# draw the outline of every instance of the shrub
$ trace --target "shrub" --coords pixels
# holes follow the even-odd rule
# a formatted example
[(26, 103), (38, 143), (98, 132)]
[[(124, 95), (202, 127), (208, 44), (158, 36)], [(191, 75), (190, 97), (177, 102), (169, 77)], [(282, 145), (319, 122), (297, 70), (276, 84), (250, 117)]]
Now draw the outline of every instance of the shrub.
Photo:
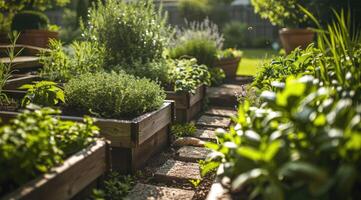
[(147, 112), (158, 109), (162, 105), (165, 98), (165, 93), (157, 84), (146, 79), (138, 79), (131, 75), (112, 73), (99, 72), (94, 74), (84, 74), (74, 79), (71, 79), (65, 86), (65, 93), (67, 105), (71, 108), (82, 112), (94, 114), (104, 117), (125, 118), (138, 116)]
[(249, 40), (247, 40), (247, 25), (243, 23), (235, 21), (234, 21), (227, 23), (224, 27), (223, 32), (225, 40), (225, 47), (228, 48), (239, 48), (247, 46), (249, 46)]
[(219, 60), (222, 59), (228, 59), (241, 58), (241, 57), (243, 53), (242, 51), (230, 48), (223, 50), (217, 52), (217, 57)]
[(20, 87), (19, 89), (27, 89), (27, 92), (22, 101), (22, 106), (24, 107), (31, 103), (43, 106), (53, 107), (59, 104), (60, 102), (65, 103), (65, 100), (64, 93), (63, 89), (56, 85), (58, 84), (53, 82), (47, 81), (41, 81), (33, 84), (26, 84)]
[(45, 51), (40, 54), (40, 63), (44, 65), (40, 73), (43, 78), (53, 81), (58, 81), (65, 82), (72, 78), (80, 75), (84, 73), (102, 71), (104, 66), (105, 55), (105, 49), (97, 45), (97, 43), (85, 41), (79, 42), (73, 42), (70, 46), (69, 51), (65, 51), (61, 42), (56, 40), (51, 40), (49, 45), (51, 52)]
[(169, 54), (172, 59), (187, 58), (185, 57), (192, 58), (196, 58), (198, 62), (198, 64), (203, 64), (207, 66), (208, 67), (213, 67), (215, 61), (217, 49), (215, 41), (211, 41), (206, 39), (192, 39), (184, 42), (171, 49)]
[(172, 125), (171, 130), (171, 134), (176, 137), (191, 137), (195, 135), (197, 130), (197, 129), (194, 123), (189, 123), (187, 124), (176, 124)]
[(224, 71), (224, 70), (218, 67), (213, 67), (215, 68), (211, 68), (209, 72), (210, 72), (211, 78), (211, 85), (214, 86), (218, 86), (224, 83), (225, 77), (226, 79), (226, 75)]
[(12, 21), (11, 28), (12, 30), (21, 32), (22, 31), (32, 29), (47, 29), (48, 25), (49, 25), (49, 21), (48, 17), (44, 14), (40, 12), (34, 11), (22, 11), (14, 15)]
[(180, 0), (178, 4), (178, 9), (181, 16), (182, 17), (187, 20), (192, 21), (201, 21), (207, 18), (209, 15), (212, 9), (212, 6), (210, 5), (208, 0)]
[(184, 92), (189, 92), (194, 93), (198, 86), (202, 84), (209, 85), (210, 83), (210, 75), (208, 69), (205, 65), (198, 65), (196, 59), (185, 59), (181, 60), (168, 60), (169, 70), (169, 82), (168, 84), (172, 86), (174, 91), (179, 92), (183, 91)]
[(153, 0), (144, 0), (128, 2), (114, 0), (110, 0), (104, 5), (98, 2), (98, 5), (90, 10), (89, 25), (84, 29), (86, 38), (90, 40), (98, 42), (100, 45), (105, 47), (107, 60), (106, 66), (110, 68), (117, 65), (132, 65), (135, 61), (139, 61), (142, 63), (150, 62), (161, 58), (164, 48), (167, 44), (169, 39), (168, 35), (169, 31), (164, 18), (159, 10), (159, 14), (155, 10)]
[(88, 146), (95, 141), (93, 137), (97, 135), (98, 129), (93, 125), (93, 121), (89, 118), (84, 118), (84, 123), (80, 123), (68, 121), (63, 121), (50, 115), (57, 115), (61, 112), (46, 108), (34, 111), (25, 110), (22, 114), (18, 115), (16, 119), (12, 120), (9, 125), (4, 126), (0, 128), (0, 169), (2, 173), (0, 175), (0, 196), (15, 189), (21, 185), (33, 179), (42, 173), (46, 173), (51, 168), (62, 163), (65, 158), (78, 151)]
[(107, 175), (103, 183), (101, 183), (100, 188), (101, 189), (97, 189), (93, 190), (93, 194), (91, 199), (97, 199), (117, 200), (121, 200), (125, 199), (135, 184), (134, 178), (132, 176), (128, 175), (122, 175), (117, 172), (113, 171)]

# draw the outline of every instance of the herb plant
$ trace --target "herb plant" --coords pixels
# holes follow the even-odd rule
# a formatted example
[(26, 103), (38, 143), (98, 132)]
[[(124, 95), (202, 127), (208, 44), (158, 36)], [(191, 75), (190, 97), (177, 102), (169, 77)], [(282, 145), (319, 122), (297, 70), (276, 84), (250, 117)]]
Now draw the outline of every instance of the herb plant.
[(176, 124), (172, 125), (171, 130), (171, 134), (178, 138), (179, 137), (187, 137), (194, 136), (197, 130), (197, 129), (194, 123), (190, 123), (186, 124)]
[(63, 89), (58, 86), (57, 83), (48, 81), (42, 81), (32, 84), (26, 84), (20, 87), (19, 89), (26, 89), (27, 93), (26, 94), (22, 100), (22, 106), (24, 107), (30, 103), (39, 105), (47, 107), (53, 107), (59, 104), (60, 103), (65, 103), (65, 98)]
[(62, 163), (70, 155), (88, 146), (94, 142), (94, 138), (98, 133), (98, 128), (93, 125), (93, 121), (89, 118), (85, 118), (83, 123), (81, 123), (61, 120), (51, 115), (57, 115), (61, 112), (48, 108), (33, 111), (26, 110), (15, 119), (8, 124), (0, 128), (0, 169), (2, 173), (0, 175), (0, 196), (15, 189), (21, 185), (35, 178), (39, 175), (47, 172), (52, 168)]
[(217, 52), (217, 57), (219, 60), (224, 59), (228, 59), (241, 58), (241, 57), (243, 53), (242, 51), (231, 48), (227, 48), (229, 49), (222, 50)]
[(195, 91), (201, 84), (210, 85), (210, 75), (208, 69), (205, 65), (198, 65), (196, 59), (191, 59), (189, 60), (185, 59), (180, 60), (168, 60), (169, 70), (169, 80), (172, 82), (168, 83), (174, 87), (174, 91), (179, 92), (188, 92), (195, 93)]
[(223, 69), (222, 69), (218, 67), (214, 67), (209, 70), (211, 77), (210, 82), (211, 80), (211, 85), (214, 86), (218, 86), (222, 84), (223, 84), (224, 81), (226, 77), (226, 75)]
[(162, 105), (166, 95), (159, 85), (147, 79), (140, 79), (133, 76), (122, 73), (111, 73), (99, 72), (92, 74), (83, 74), (76, 78), (72, 79), (66, 84), (64, 89), (67, 105), (70, 109), (75, 109), (81, 112), (104, 117), (125, 118), (138, 116), (147, 112), (156, 110)]

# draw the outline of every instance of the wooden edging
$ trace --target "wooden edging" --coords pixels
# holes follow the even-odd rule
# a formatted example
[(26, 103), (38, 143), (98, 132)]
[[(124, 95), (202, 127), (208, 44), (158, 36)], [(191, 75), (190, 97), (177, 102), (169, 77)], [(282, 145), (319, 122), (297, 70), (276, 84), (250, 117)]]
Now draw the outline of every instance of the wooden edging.
[(64, 163), (61, 166), (53, 168), (50, 172), (43, 175), (34, 180), (27, 183), (13, 192), (0, 199), (5, 200), (45, 200), (49, 199), (56, 200), (66, 200), (70, 199), (80, 192), (99, 177), (110, 169), (109, 146), (108, 142), (101, 140), (97, 140), (96, 143), (66, 159)]
[(29, 84), (33, 82), (33, 81), (37, 81), (39, 80), (39, 76), (37, 75), (27, 75), (23, 76), (18, 76), (12, 79), (8, 79), (10, 80), (6, 81), (6, 84), (4, 88), (6, 90), (15, 90), (19, 88), (21, 86), (25, 84)]

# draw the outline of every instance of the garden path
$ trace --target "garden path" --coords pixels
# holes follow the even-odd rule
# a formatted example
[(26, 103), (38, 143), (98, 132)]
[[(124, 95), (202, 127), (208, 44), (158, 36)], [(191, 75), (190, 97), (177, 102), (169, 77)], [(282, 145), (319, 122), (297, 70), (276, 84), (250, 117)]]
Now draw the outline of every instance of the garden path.
[(215, 178), (215, 173), (202, 177), (199, 168), (199, 161), (204, 160), (210, 151), (204, 147), (204, 142), (211, 141), (216, 142), (216, 138), (215, 129), (220, 128), (227, 129), (231, 123), (230, 117), (236, 114), (237, 98), (235, 97), (244, 91), (244, 85), (251, 82), (250, 77), (239, 77), (235, 80), (229, 82), (218, 87), (209, 88), (207, 94), (211, 106), (195, 122), (197, 128), (197, 132), (192, 140), (197, 142), (182, 144), (180, 147), (176, 140), (169, 149), (153, 158), (149, 163), (149, 165), (137, 175), (137, 183), (128, 196), (130, 200), (196, 200), (205, 199)]

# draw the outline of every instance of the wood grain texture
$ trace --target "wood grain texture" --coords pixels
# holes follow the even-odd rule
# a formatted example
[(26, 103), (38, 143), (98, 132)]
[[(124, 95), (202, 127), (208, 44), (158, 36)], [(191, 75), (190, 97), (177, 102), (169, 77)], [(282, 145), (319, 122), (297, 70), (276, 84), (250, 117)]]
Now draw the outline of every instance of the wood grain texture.
[(19, 88), (21, 86), (25, 84), (29, 84), (35, 81), (38, 81), (40, 77), (37, 75), (29, 75), (21, 77), (16, 77), (8, 80), (7, 82), (6, 80), (6, 85), (4, 87), (5, 90), (15, 90)]
[(70, 199), (78, 193), (88, 185), (94, 181), (104, 173), (109, 170), (108, 160), (109, 156), (108, 155), (109, 147), (107, 142), (99, 139), (95, 144), (81, 151), (67, 159), (61, 166), (54, 168), (48, 173), (26, 184), (9, 195), (4, 197), (3, 199), (16, 200), (46, 200), (50, 199), (55, 200), (65, 200)]

